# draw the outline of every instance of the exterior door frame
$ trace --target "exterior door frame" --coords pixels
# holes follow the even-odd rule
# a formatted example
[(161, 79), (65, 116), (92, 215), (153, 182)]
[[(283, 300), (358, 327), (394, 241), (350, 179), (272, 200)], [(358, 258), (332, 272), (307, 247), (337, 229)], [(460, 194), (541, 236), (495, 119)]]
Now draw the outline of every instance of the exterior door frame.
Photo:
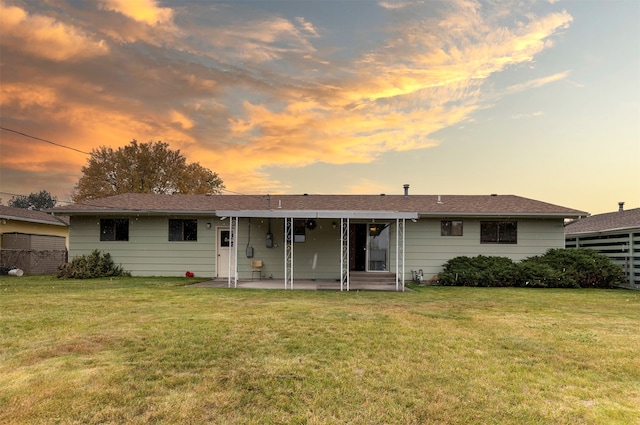
[(229, 270), (229, 263), (233, 254), (233, 249), (232, 251), (233, 244), (231, 238), (231, 232), (228, 226), (218, 226), (216, 229), (216, 274), (218, 278), (228, 278)]

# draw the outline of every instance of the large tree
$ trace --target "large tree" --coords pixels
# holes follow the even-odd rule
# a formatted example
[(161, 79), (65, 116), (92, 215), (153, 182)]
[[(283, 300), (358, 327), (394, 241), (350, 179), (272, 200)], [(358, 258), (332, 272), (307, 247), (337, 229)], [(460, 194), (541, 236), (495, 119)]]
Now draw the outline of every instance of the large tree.
[(71, 198), (76, 202), (100, 198), (123, 193), (193, 194), (219, 193), (224, 187), (222, 180), (213, 172), (197, 163), (187, 164), (185, 157), (177, 150), (170, 150), (168, 144), (160, 141), (156, 142), (139, 143), (134, 139), (130, 144), (115, 150), (103, 146), (93, 150), (86, 166), (82, 167), (82, 175), (75, 187)]
[(8, 202), (8, 206), (18, 208), (34, 210), (42, 210), (55, 207), (58, 198), (52, 196), (51, 193), (45, 190), (42, 190), (37, 193), (31, 193), (27, 196), (21, 195), (13, 196)]

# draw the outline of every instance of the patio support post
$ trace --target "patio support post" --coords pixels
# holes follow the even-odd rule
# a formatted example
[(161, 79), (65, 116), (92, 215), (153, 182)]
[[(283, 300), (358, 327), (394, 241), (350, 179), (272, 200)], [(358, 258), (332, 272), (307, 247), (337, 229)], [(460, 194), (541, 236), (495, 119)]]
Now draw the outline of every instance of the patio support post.
[(340, 272), (340, 290), (342, 291), (346, 288), (347, 292), (349, 289), (349, 223), (349, 218), (341, 218), (340, 225), (340, 243), (341, 247)]
[(405, 231), (406, 219), (402, 218), (402, 219), (397, 218), (396, 221), (396, 291), (400, 291), (400, 283), (403, 293), (405, 289), (404, 281), (405, 247)]
[(294, 218), (285, 218), (285, 223), (284, 230), (285, 228), (284, 248), (285, 252), (284, 259), (284, 271), (285, 289), (293, 289), (293, 259), (294, 231)]
[(235, 223), (233, 235), (233, 246), (234, 268), (234, 287), (237, 287), (238, 279), (238, 236), (238, 231), (239, 217), (235, 217)]
[(229, 230), (231, 249), (230, 250), (228, 262), (228, 287), (230, 288), (233, 282), (233, 287), (236, 288), (238, 279), (237, 262), (237, 239), (238, 217), (229, 217)]

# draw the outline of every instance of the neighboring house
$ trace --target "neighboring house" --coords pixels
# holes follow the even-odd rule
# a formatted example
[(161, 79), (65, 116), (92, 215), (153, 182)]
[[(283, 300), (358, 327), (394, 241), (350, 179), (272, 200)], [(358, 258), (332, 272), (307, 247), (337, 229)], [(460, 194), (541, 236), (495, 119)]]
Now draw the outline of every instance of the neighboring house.
[(18, 267), (28, 274), (45, 274), (55, 272), (58, 266), (66, 261), (68, 238), (68, 217), (59, 218), (44, 212), (5, 206), (0, 206), (0, 263), (6, 267)]
[(565, 226), (566, 248), (587, 248), (594, 249), (607, 256), (615, 263), (621, 265), (629, 280), (629, 287), (640, 289), (640, 208), (624, 210), (624, 203), (620, 202), (618, 211), (590, 216), (571, 222)]
[(498, 255), (518, 260), (564, 246), (564, 219), (586, 216), (585, 212), (511, 195), (462, 196), (456, 195), (409, 195), (407, 185), (404, 195), (173, 195), (126, 194), (55, 208), (54, 212), (70, 216), (70, 258), (89, 253), (96, 249), (110, 254), (115, 262), (136, 276), (184, 276), (187, 271), (197, 276), (227, 279), (229, 286), (234, 286), (238, 279), (279, 279), (290, 289), (297, 279), (339, 282), (340, 288), (348, 290), (353, 279), (365, 276), (381, 277), (396, 283), (396, 289), (404, 289), (404, 282), (421, 270), (426, 280), (440, 272), (445, 262), (457, 256)]

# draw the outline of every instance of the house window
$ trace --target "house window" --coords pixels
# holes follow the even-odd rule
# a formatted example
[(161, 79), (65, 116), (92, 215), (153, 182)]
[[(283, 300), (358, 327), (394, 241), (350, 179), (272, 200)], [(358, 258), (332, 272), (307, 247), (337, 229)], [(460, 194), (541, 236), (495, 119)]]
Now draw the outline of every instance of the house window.
[(129, 241), (129, 219), (100, 219), (100, 241)]
[(197, 219), (169, 219), (169, 241), (197, 241)]
[(463, 236), (463, 222), (460, 220), (442, 220), (441, 223), (441, 236)]
[(512, 244), (517, 244), (517, 222), (513, 221), (503, 222), (485, 221), (481, 221), (481, 243)]

